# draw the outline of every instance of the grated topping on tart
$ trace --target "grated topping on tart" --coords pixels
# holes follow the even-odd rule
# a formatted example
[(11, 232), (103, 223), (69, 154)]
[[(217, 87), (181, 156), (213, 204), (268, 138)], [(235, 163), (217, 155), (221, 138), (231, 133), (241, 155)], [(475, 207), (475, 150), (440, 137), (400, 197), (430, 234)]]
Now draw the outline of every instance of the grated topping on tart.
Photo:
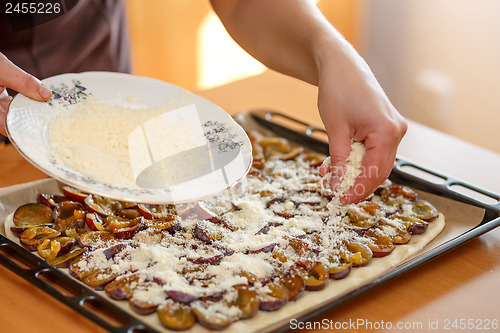
[[(416, 193), (407, 187), (395, 185), (388, 181), (367, 200), (360, 203), (333, 207), (336, 193), (322, 187), (318, 161), (324, 159), (296, 149), (283, 139), (273, 138), (252, 139), (256, 156), (246, 184), (247, 194), (243, 198), (230, 192), (206, 201), (179, 206), (166, 206), (119, 204), (107, 205), (110, 210), (99, 222), (88, 208), (86, 214), (72, 212), (75, 217), (85, 216), (85, 220), (74, 219), (74, 225), (67, 224), (64, 234), (75, 239), (86, 252), (61, 263), (68, 265), (72, 275), (93, 288), (104, 289), (113, 299), (128, 299), (133, 309), (141, 314), (157, 311), (160, 320), (168, 329), (187, 329), (194, 324), (194, 317), (202, 325), (211, 329), (222, 329), (237, 320), (253, 315), (258, 308), (264, 311), (274, 311), (284, 306), (287, 301), (300, 297), (304, 289), (313, 291), (322, 289), (330, 279), (347, 278), (351, 268), (368, 265), (373, 258), (389, 255), (397, 244), (404, 244), (415, 234), (424, 232), (428, 223), (440, 213), (430, 204), (417, 198)], [(359, 169), (362, 159), (349, 159), (348, 168)], [(93, 195), (93, 203), (106, 202)], [(25, 237), (23, 231), (19, 236), (22, 244)], [(356, 176), (360, 173), (347, 173)]]

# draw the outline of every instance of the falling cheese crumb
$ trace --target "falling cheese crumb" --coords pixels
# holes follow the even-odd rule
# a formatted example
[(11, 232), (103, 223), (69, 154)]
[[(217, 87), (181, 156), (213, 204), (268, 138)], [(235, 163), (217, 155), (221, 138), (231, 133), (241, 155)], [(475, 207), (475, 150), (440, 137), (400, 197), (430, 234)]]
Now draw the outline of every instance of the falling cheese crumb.
[[(344, 196), (350, 188), (354, 186), (356, 180), (362, 171), (362, 163), (364, 158), (366, 154), (366, 149), (365, 145), (361, 142), (353, 142), (350, 147), (351, 147), (351, 151), (346, 161), (345, 169), (342, 176), (339, 179), (339, 184), (334, 190), (334, 204), (338, 205), (340, 202), (340, 198)], [(333, 176), (330, 171), (323, 176), (322, 180), (322, 184), (329, 186), (332, 180)], [(331, 165), (331, 158), (327, 157), (323, 163), (323, 166), (327, 166)]]
[(366, 154), (366, 150), (365, 145), (361, 142), (353, 142), (351, 145), (351, 151), (347, 163), (345, 176), (341, 180), (341, 191), (346, 191), (353, 186), (357, 178), (362, 171), (362, 163), (364, 158)]

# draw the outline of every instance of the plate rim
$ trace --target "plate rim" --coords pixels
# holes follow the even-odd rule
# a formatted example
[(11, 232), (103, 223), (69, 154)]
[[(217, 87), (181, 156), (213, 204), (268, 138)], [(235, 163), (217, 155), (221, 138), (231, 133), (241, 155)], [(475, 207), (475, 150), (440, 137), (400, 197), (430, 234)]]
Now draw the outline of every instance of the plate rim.
[[(20, 146), (15, 136), (9, 128), (9, 120), (13, 117), (10, 111), (23, 106), (16, 106), (19, 100), (26, 98), (23, 94), (18, 94), (11, 100), (5, 121), (6, 132), (9, 139), (12, 144), (22, 157), (35, 167), (49, 176), (63, 183), (86, 192), (122, 201), (130, 201), (139, 203), (156, 204), (178, 204), (202, 200), (211, 197), (216, 196), (230, 189), (244, 179), (250, 170), (253, 161), (253, 157), (251, 151), (251, 142), (242, 126), (236, 122), (234, 118), (220, 107), (211, 101), (184, 88), (162, 80), (150, 77), (118, 72), (96, 71), (86, 71), (78, 73), (64, 73), (48, 77), (40, 81), (43, 83), (59, 78), (78, 80), (86, 77), (95, 78), (105, 77), (115, 78), (120, 77), (137, 80), (144, 80), (155, 84), (159, 84), (185, 94), (194, 98), (193, 105), (198, 101), (212, 105), (215, 110), (225, 113), (232, 126), (243, 135), (244, 141), (243, 145), (247, 145), (250, 148), (246, 154), (248, 157), (248, 162), (242, 175), (236, 178), (232, 183), (228, 183), (216, 191), (193, 198), (187, 198), (183, 197), (179, 199), (172, 198), (170, 189), (153, 189), (133, 188), (128, 186), (108, 184), (100, 182), (94, 182), (101, 186), (97, 189), (90, 183), (77, 179), (73, 177), (69, 179), (62, 176), (63, 172), (59, 173), (49, 170), (43, 166), (38, 164), (35, 158), (30, 157)], [(154, 195), (160, 199), (147, 198), (147, 200), (141, 199), (145, 192), (149, 192), (149, 197)], [(64, 166), (75, 172), (79, 172), (68, 166)], [(113, 187), (117, 191), (119, 193), (113, 193)], [(166, 200), (161, 198), (166, 196), (170, 198)], [(142, 195), (136, 192), (143, 191)], [(106, 190), (112, 190), (111, 192), (106, 192)]]

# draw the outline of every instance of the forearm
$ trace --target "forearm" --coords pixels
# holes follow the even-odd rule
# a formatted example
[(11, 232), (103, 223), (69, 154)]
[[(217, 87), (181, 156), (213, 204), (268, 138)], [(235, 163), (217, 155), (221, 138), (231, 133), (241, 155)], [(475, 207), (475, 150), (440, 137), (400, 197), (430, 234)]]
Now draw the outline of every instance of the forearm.
[(346, 67), (362, 67), (364, 63), (354, 50), (324, 17), (312, 1), (306, 0), (212, 0), (212, 5), (233, 38), (248, 52), (268, 67), (283, 73), (317, 85), (319, 78), (320, 66), (325, 62), (332, 64), (338, 64), (338, 71), (345, 71)]
[[(343, 169), (350, 153), (351, 141), (365, 142), (366, 155), (363, 161), (363, 170), (374, 170), (377, 172), (363, 172), (358, 178), (355, 185), (363, 191), (350, 189), (346, 196), (348, 202), (352, 202), (362, 200), (371, 193), (386, 179), (392, 168), (398, 145), (406, 130), (406, 122), (392, 105), (383, 91), (367, 64), (348, 42), (334, 29), (310, 0), (212, 0), (213, 6), (230, 34), (244, 49), (272, 69), (303, 80), (318, 86), (318, 108), (328, 135), (331, 165), (322, 172), (330, 172)], [(330, 187), (334, 188), (339, 178), (330, 181)]]

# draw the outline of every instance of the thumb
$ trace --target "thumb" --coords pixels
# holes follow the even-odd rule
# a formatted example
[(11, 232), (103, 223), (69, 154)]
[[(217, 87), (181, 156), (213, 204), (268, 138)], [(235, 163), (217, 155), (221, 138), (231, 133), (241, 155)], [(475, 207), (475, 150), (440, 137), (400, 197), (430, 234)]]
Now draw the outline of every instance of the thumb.
[(0, 52), (0, 87), (4, 87), (12, 89), (32, 99), (39, 101), (46, 101), (51, 97), (52, 93), (50, 89), (33, 76), (27, 73), (12, 63), (5, 55)]
[(12, 97), (8, 95), (6, 90), (4, 89), (0, 94), (0, 134), (6, 136), (7, 136), (6, 130), (5, 127), (5, 120), (8, 108), (10, 103), (12, 99)]

